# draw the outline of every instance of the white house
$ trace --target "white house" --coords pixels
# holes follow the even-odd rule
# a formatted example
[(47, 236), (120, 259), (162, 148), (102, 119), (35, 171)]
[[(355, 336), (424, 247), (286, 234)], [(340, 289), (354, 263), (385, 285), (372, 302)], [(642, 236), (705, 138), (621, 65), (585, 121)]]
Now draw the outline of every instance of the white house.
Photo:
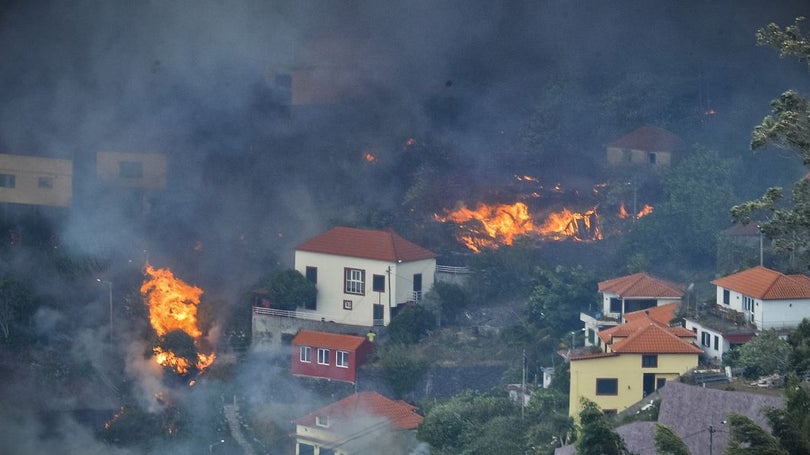
[(359, 326), (387, 325), (400, 308), (408, 304), (421, 301), (424, 292), (430, 290), (433, 285), (436, 266), (436, 254), (405, 239), (391, 230), (372, 230), (342, 227), (337, 227), (304, 242), (295, 249), (295, 269), (315, 283), (318, 291), (315, 309), (299, 309), (298, 313), (311, 313), (326, 321)]
[(711, 363), (720, 363), (724, 354), (729, 351), (732, 347), (744, 344), (754, 337), (755, 333), (753, 329), (743, 324), (737, 324), (733, 320), (719, 316), (709, 315), (692, 316), (686, 315), (684, 319), (684, 326), (696, 334), (698, 342), (702, 348), (704, 361)]
[(774, 328), (790, 328), (798, 326), (802, 319), (810, 317), (810, 277), (800, 274), (786, 275), (762, 266), (757, 266), (710, 282), (716, 286), (717, 298), (717, 305), (724, 309), (728, 309), (743, 313), (746, 320), (760, 330)]

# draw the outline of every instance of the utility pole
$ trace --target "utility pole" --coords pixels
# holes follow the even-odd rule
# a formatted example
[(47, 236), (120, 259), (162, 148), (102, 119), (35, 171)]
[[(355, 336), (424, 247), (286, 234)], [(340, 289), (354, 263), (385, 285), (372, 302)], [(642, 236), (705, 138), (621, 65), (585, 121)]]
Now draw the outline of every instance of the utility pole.
[(521, 394), (520, 398), (521, 402), (521, 421), (525, 420), (524, 419), (525, 413), (525, 407), (526, 385), (526, 366), (527, 362), (526, 353), (525, 349), (523, 349), (522, 358), (522, 373)]
[(100, 278), (95, 279), (100, 283), (108, 285), (108, 289), (109, 293), (108, 295), (109, 313), (109, 329), (110, 333), (109, 334), (110, 341), (112, 344), (113, 332), (113, 312), (112, 289), (112, 282), (103, 280)]
[(709, 455), (713, 455), (713, 435), (716, 431), (712, 425), (709, 425), (708, 430), (710, 438), (710, 440)]

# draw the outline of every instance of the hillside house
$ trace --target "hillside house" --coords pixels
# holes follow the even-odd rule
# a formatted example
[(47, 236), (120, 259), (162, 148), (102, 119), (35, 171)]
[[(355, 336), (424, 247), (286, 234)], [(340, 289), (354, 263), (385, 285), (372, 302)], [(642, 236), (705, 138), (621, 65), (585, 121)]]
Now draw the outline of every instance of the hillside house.
[(645, 314), (626, 323), (599, 332), (603, 353), (577, 353), (570, 358), (571, 365), (569, 414), (573, 417), (579, 414), (581, 398), (586, 398), (596, 403), (604, 411), (609, 413), (620, 412), (662, 387), (667, 382), (696, 367), (702, 350), (694, 344), (695, 336), (693, 332), (682, 327), (670, 327), (654, 320)]
[(743, 316), (739, 313), (726, 311), (721, 314), (705, 314), (684, 316), (684, 327), (692, 331), (696, 334), (698, 342), (704, 352), (702, 356), (703, 363), (720, 365), (724, 354), (734, 347), (740, 346), (751, 340), (755, 335), (755, 328), (745, 322), (744, 318), (735, 318), (732, 314)]
[(306, 330), (301, 330), (292, 340), (291, 370), (293, 375), (357, 383), (357, 370), (373, 352), (373, 345), (366, 337), (362, 336)]
[(762, 266), (758, 266), (711, 281), (715, 285), (717, 294), (716, 301), (721, 311), (731, 310), (743, 314), (745, 320), (759, 330), (770, 329), (794, 328), (805, 318), (810, 317), (810, 277), (802, 274), (786, 275)]
[(292, 436), (296, 441), (296, 455), (347, 455), (369, 453), (385, 453), (389, 455), (408, 455), (416, 445), (415, 431), (423, 421), (423, 417), (416, 412), (415, 407), (403, 401), (392, 400), (376, 392), (366, 391), (351, 395), (341, 400), (307, 414), (295, 421), (295, 432)]
[(0, 203), (8, 203), (60, 207), (69, 207), (72, 201), (73, 189), (73, 160), (20, 155), (0, 154)]
[(393, 316), (406, 305), (419, 303), (424, 295), (433, 285), (436, 269), (436, 254), (407, 240), (390, 230), (372, 230), (343, 227), (336, 227), (299, 245), (295, 250), (295, 269), (316, 284), (318, 292), (315, 309), (301, 309), (335, 323), (369, 327), (378, 325), (387, 326)]
[(96, 170), (99, 181), (118, 187), (152, 190), (161, 190), (166, 188), (168, 167), (166, 154), (156, 153), (144, 153), (104, 151), (96, 153)]
[(686, 294), (687, 286), (651, 276), (645, 273), (637, 273), (603, 281), (598, 283), (598, 290), (602, 298), (602, 302), (598, 309), (592, 314), (580, 313), (580, 320), (585, 324), (585, 346), (598, 345), (597, 332), (624, 322), (624, 315), (674, 303), (680, 305)]
[(686, 147), (684, 141), (673, 133), (662, 128), (650, 126), (645, 126), (635, 130), (624, 136), (606, 145), (607, 163), (612, 166), (627, 165), (644, 165), (659, 168), (672, 166), (677, 157), (676, 155), (684, 151)]

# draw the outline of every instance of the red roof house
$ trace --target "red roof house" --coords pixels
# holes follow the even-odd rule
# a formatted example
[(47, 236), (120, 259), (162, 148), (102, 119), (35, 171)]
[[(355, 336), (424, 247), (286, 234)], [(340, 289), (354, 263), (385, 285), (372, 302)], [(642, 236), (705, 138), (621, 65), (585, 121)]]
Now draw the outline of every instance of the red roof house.
[(358, 369), (365, 361), (373, 351), (373, 344), (365, 337), (361, 336), (308, 330), (300, 330), (292, 340), (291, 369), (293, 375), (310, 377), (356, 383)]
[(296, 453), (339, 453), (344, 454), (363, 453), (408, 454), (416, 444), (414, 432), (424, 420), (416, 411), (415, 407), (403, 401), (390, 399), (376, 392), (368, 391), (354, 394), (295, 420), (296, 430), (293, 436), (296, 440)]

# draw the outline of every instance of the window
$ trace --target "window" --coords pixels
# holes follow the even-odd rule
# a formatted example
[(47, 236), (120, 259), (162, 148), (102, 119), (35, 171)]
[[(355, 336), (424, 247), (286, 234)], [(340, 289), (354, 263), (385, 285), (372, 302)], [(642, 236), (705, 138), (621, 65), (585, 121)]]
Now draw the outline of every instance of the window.
[(353, 306), (353, 304), (352, 300), (343, 300), (343, 309), (346, 310), (352, 310)]
[(707, 347), (711, 347), (711, 335), (709, 332), (703, 331), (701, 333), (701, 342), (702, 346)]
[(300, 349), (300, 361), (303, 362), (307, 363), (311, 363), (311, 347), (307, 346), (301, 346)]
[(632, 161), (632, 154), (631, 150), (627, 149), (622, 149), (622, 157), (623, 161), (629, 162)]
[(610, 312), (613, 313), (621, 313), (622, 311), (622, 300), (617, 298), (611, 298), (610, 301)]
[(375, 275), (377, 274), (373, 275), (373, 292), (385, 292), (385, 276), (381, 275)]
[(119, 176), (122, 178), (129, 178), (131, 179), (142, 178), (143, 174), (143, 163), (134, 161), (121, 161), (119, 164)]
[(38, 180), (38, 188), (47, 189), (52, 189), (53, 187), (53, 178), (51, 177), (39, 177)]
[(329, 365), (330, 350), (326, 349), (320, 348), (317, 350), (318, 360), (317, 358), (317, 363), (321, 365)]
[(666, 382), (666, 378), (657, 378), (656, 381), (656, 389), (660, 389), (665, 386)]
[(297, 453), (300, 455), (314, 455), (315, 451), (315, 446), (308, 444), (299, 442), (298, 444), (298, 448)]
[(596, 378), (596, 395), (618, 395), (618, 378)]
[(15, 175), (9, 174), (0, 174), (0, 187), (11, 188), (15, 188), (16, 184), (15, 179)]
[(317, 271), (318, 271), (317, 267), (310, 266), (306, 266), (305, 275), (306, 279), (311, 282), (317, 284)]
[(344, 287), (345, 293), (364, 295), (365, 271), (360, 269), (346, 268), (345, 273)]
[(724, 304), (729, 305), (730, 303), (730, 292), (728, 289), (724, 289), (723, 291), (722, 302)]
[(652, 152), (651, 151), (648, 155), (649, 163), (652, 164), (656, 164), (656, 153)]
[(654, 368), (658, 367), (658, 356), (654, 354), (650, 355), (642, 355), (642, 367), (645, 368)]
[(349, 352), (345, 351), (337, 351), (336, 354), (336, 365), (339, 367), (348, 368), (349, 366)]
[(315, 420), (316, 426), (323, 427), (329, 427), (329, 420), (328, 416), (317, 415)]
[(719, 350), (719, 336), (715, 335), (714, 338), (714, 350)]

